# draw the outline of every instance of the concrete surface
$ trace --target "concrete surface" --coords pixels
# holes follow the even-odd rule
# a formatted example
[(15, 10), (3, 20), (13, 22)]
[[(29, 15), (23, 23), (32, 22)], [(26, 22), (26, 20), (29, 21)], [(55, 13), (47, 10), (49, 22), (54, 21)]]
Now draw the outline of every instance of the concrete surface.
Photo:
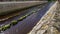
[(20, 1), (18, 2), (0, 2), (0, 15), (4, 15), (8, 13), (15, 12), (14, 10), (19, 10), (25, 8), (25, 10), (28, 6), (29, 7), (41, 4), (48, 2), (46, 1)]

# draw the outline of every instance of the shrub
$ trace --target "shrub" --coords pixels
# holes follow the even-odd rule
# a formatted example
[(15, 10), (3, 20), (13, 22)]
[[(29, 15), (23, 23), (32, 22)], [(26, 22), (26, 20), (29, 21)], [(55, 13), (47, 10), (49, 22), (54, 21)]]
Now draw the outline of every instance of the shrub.
[(14, 25), (18, 23), (18, 21), (17, 20), (13, 20), (10, 25)]

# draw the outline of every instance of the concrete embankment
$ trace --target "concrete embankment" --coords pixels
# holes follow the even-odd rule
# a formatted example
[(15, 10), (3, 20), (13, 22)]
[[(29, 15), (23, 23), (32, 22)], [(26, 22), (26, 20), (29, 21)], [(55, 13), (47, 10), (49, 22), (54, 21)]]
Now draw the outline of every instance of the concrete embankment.
[(14, 12), (17, 10), (19, 10), (25, 8), (26, 10), (26, 8), (35, 6), (41, 4), (48, 2), (46, 1), (20, 1), (18, 2), (0, 2), (0, 15), (4, 15), (9, 13)]
[[(45, 31), (49, 28), (50, 24), (52, 24), (50, 21), (52, 20), (57, 10), (57, 6), (58, 2), (54, 2), (56, 3), (49, 5), (52, 7), (50, 7), (49, 11), (48, 9), (46, 13), (36, 25), (28, 34), (44, 34)], [(52, 5), (53, 6), (51, 6), (51, 5)]]

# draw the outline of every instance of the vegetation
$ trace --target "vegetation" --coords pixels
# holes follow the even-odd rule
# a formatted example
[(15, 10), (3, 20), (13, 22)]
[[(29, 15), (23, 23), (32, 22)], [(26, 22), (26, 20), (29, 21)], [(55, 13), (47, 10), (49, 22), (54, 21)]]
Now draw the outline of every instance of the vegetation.
[(34, 14), (36, 11), (33, 11)]
[(4, 31), (8, 28), (10, 28), (10, 24), (7, 24), (7, 25), (0, 27), (0, 32), (3, 31)]
[(19, 22), (17, 20), (13, 20), (10, 25), (15, 25)]

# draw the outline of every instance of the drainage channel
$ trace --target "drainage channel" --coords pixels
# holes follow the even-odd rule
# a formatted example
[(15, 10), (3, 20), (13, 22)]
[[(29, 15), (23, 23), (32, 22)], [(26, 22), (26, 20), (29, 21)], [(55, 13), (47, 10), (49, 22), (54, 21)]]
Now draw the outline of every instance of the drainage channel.
[[(43, 9), (40, 10), (38, 10), (38, 12), (37, 11), (36, 12), (34, 11), (28, 14), (25, 15), (25, 16), (21, 17), (18, 21), (18, 24), (17, 21), (12, 21), (13, 23), (12, 25), (15, 25), (15, 26), (12, 26), (11, 28), (9, 25), (5, 25), (3, 29), (5, 29), (5, 26), (7, 26), (8, 28), (10, 27), (10, 29), (8, 29), (0, 34), (4, 33), (4, 34), (17, 34), (17, 33), (19, 34), (20, 33), (20, 34), (25, 34), (30, 31), (29, 30), (31, 30), (33, 26), (33, 28), (40, 19), (46, 12), (50, 7), (48, 5), (50, 4), (48, 3), (48, 5), (45, 6)], [(22, 21), (19, 20), (21, 19)], [(45, 8), (47, 8), (45, 9)], [(43, 13), (43, 12), (45, 12)], [(27, 17), (28, 16), (28, 17)], [(27, 18), (26, 17), (27, 17)], [(24, 19), (25, 18), (25, 19)], [(24, 20), (23, 19), (24, 19)], [(17, 23), (17, 24), (16, 23)], [(10, 24), (11, 25), (11, 24)], [(16, 24), (16, 25), (15, 24)], [(9, 26), (9, 27), (8, 27)], [(2, 28), (2, 27), (1, 28)]]
[(11, 18), (7, 20), (1, 22), (0, 20), (0, 25), (4, 25), (9, 23), (13, 20), (18, 20), (18, 19), (26, 14), (31, 13), (33, 11), (35, 11), (39, 9), (39, 10), (45, 6), (46, 5), (48, 4), (42, 4), (42, 5), (35, 7), (28, 9), (24, 11), (21, 11), (21, 14), (19, 11), (20, 14), (17, 16)]

